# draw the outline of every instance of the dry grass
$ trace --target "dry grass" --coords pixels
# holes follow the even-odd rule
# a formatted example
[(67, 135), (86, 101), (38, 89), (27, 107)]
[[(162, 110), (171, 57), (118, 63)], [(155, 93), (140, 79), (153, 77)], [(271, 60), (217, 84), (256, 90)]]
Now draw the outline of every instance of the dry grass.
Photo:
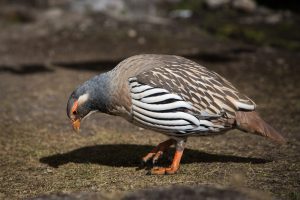
[[(231, 131), (224, 135), (213, 137), (189, 138), (179, 174), (171, 176), (147, 176), (145, 170), (136, 170), (140, 158), (155, 145), (165, 139), (165, 136), (137, 128), (118, 118), (105, 115), (96, 115), (85, 121), (81, 135), (73, 134), (65, 114), (65, 106), (69, 93), (77, 84), (99, 72), (91, 71), (80, 71), (58, 68), (42, 73), (30, 73), (25, 75), (10, 73), (0, 73), (1, 106), (0, 111), (0, 198), (15, 199), (63, 191), (99, 191), (110, 194), (129, 192), (144, 188), (175, 184), (230, 186), (250, 189), (284, 198), (299, 199), (300, 180), (299, 135), (299, 109), (298, 70), (290, 66), (272, 66), (264, 63), (264, 59), (252, 63), (248, 61), (254, 58), (250, 57), (225, 64), (210, 64), (213, 69), (224, 75), (242, 90), (254, 99), (260, 105), (259, 110), (266, 119), (284, 134), (290, 143), (283, 146), (278, 146), (258, 136), (244, 134), (238, 131)], [(256, 64), (262, 64), (265, 68), (259, 68)]]

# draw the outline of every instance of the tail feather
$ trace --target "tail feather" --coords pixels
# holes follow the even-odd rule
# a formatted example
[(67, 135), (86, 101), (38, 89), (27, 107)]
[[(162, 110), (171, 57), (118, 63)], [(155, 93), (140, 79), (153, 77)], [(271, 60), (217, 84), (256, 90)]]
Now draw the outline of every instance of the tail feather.
[(281, 134), (268, 124), (259, 116), (257, 112), (253, 111), (249, 112), (238, 111), (236, 114), (236, 123), (238, 128), (244, 131), (264, 136), (278, 143), (283, 144), (287, 141), (282, 137), (282, 135)]

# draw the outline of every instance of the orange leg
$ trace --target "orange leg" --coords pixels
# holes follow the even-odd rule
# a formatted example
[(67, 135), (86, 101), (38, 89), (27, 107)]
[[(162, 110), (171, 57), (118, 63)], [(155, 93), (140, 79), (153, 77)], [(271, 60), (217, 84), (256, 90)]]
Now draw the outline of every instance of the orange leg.
[(149, 153), (144, 157), (142, 158), (142, 162), (145, 163), (149, 160), (152, 159), (154, 164), (156, 162), (157, 162), (160, 157), (161, 159), (161, 157), (166, 149), (167, 149), (176, 142), (174, 141), (176, 140), (170, 139), (168, 140), (167, 140), (161, 143), (153, 149), (152, 149), (150, 153)]
[(182, 141), (177, 142), (176, 147), (176, 152), (175, 152), (173, 160), (171, 166), (166, 168), (162, 167), (158, 167), (154, 168), (150, 171), (150, 174), (157, 175), (171, 174), (175, 174), (178, 171), (180, 164), (181, 159), (183, 154), (184, 146), (185, 141), (181, 140)]

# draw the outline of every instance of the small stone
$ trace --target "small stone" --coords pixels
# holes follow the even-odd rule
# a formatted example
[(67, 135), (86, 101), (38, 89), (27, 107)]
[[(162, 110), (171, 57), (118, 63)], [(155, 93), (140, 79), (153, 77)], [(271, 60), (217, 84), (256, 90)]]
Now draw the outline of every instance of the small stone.
[(49, 9), (49, 10), (45, 12), (44, 16), (48, 19), (53, 19), (51, 20), (56, 19), (57, 19), (61, 17), (62, 17), (63, 13), (63, 12), (62, 10), (57, 8), (52, 8), (54, 9)]
[(129, 29), (127, 33), (130, 38), (133, 38), (137, 36), (137, 32), (133, 29), (130, 29), (130, 31)]
[(208, 7), (208, 8), (213, 9), (219, 8), (224, 6), (225, 5), (230, 3), (230, 0), (206, 0), (205, 2)]
[(265, 22), (269, 24), (275, 24), (280, 22), (281, 20), (282, 22), (282, 18), (283, 18), (281, 14), (278, 13), (270, 15), (265, 18)]
[(257, 7), (256, 3), (252, 0), (233, 0), (232, 4), (233, 8), (246, 12), (251, 12), (255, 11)]
[(138, 44), (143, 45), (146, 43), (146, 39), (143, 37), (139, 37), (138, 40)]
[(181, 9), (179, 10), (175, 10), (170, 13), (170, 17), (175, 18), (181, 18), (186, 19), (191, 17), (193, 13), (191, 10), (185, 9)]
[(285, 64), (285, 60), (282, 58), (277, 58), (276, 61), (279, 65), (284, 65)]

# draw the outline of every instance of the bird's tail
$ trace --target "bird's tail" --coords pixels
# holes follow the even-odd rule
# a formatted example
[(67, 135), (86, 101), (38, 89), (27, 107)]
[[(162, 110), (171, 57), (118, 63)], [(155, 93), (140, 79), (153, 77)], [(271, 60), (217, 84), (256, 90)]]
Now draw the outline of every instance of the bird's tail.
[(257, 134), (263, 136), (264, 136), (278, 143), (283, 144), (287, 141), (283, 138), (281, 134), (268, 124), (259, 116), (257, 112), (253, 111), (249, 112), (238, 111), (236, 114), (236, 120), (237, 128), (244, 131), (251, 133)]

